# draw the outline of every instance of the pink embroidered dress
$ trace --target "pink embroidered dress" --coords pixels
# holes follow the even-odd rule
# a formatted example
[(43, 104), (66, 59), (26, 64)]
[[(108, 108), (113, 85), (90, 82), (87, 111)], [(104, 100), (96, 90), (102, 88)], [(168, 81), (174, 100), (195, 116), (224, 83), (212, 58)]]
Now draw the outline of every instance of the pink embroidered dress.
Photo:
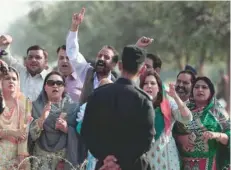
[[(28, 132), (31, 119), (31, 102), (27, 99), (21, 94), (17, 96), (16, 102), (16, 106), (18, 107), (13, 108), (9, 108), (6, 106), (3, 112), (0, 116), (0, 132), (1, 132), (9, 130), (20, 129), (25, 130)], [(0, 138), (0, 154), (1, 152), (0, 161), (0, 170), (7, 170), (11, 169), (14, 164), (18, 165), (17, 158), (19, 156), (28, 156), (28, 152), (27, 143), (28, 135), (25, 141), (19, 142), (18, 139), (12, 136), (7, 136), (9, 137)], [(30, 166), (26, 165), (28, 166), (24, 168), (24, 170), (28, 170)]]

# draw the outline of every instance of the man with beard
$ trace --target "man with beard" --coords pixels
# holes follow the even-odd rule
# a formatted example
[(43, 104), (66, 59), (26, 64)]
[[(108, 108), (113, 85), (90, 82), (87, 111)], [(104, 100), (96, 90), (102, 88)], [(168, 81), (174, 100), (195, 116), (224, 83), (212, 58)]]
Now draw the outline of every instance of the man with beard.
[(196, 78), (194, 74), (194, 73), (190, 72), (192, 71), (186, 70), (184, 70), (178, 73), (176, 82), (175, 87), (177, 93), (182, 101), (187, 102), (189, 99), (191, 93), (192, 87), (193, 84)]
[(48, 71), (46, 70), (48, 62), (48, 54), (44, 49), (37, 45), (32, 46), (27, 49), (27, 55), (25, 59), (24, 60), (24, 64), (19, 62), (19, 61), (10, 54), (9, 47), (12, 41), (12, 37), (8, 35), (2, 35), (0, 38), (0, 47), (1, 49), (5, 49), (7, 53), (7, 55), (5, 55), (1, 56), (4, 61), (10, 66), (14, 67), (18, 72), (20, 76), (20, 86), (21, 90), (25, 96), (29, 98), (32, 101), (36, 100), (42, 89), (44, 79), (48, 73)]
[(113, 81), (113, 83), (116, 79), (112, 73), (111, 74), (111, 70), (115, 67), (113, 60), (117, 60), (118, 62), (118, 55), (114, 48), (111, 46), (104, 46), (99, 52), (96, 58), (96, 63), (95, 68), (94, 70), (91, 66), (87, 71), (82, 92), (80, 98), (80, 103), (84, 103), (86, 102), (88, 97), (92, 92), (92, 91), (98, 87), (99, 83), (103, 78), (107, 78)]
[(97, 88), (90, 96), (86, 107), (85, 114), (83, 119), (81, 133), (87, 146), (94, 157), (98, 159), (96, 167), (97, 170), (104, 164), (104, 158), (111, 154), (117, 159), (117, 163), (122, 170), (150, 170), (150, 164), (145, 153), (149, 150), (155, 133), (154, 126), (154, 112), (151, 98), (142, 90), (136, 86), (136, 82), (139, 78), (140, 74), (145, 70), (145, 66), (144, 61), (146, 57), (146, 53), (139, 47), (133, 45), (124, 47), (122, 57), (122, 63), (120, 63), (121, 77), (114, 83)]
[(111, 73), (111, 71), (116, 65), (118, 61), (118, 54), (116, 50), (111, 46), (107, 45), (102, 48), (98, 53), (96, 59), (96, 64), (94, 69), (90, 64), (86, 62), (85, 58), (83, 56), (79, 55), (79, 47), (77, 35), (79, 26), (82, 22), (84, 17), (85, 9), (83, 7), (80, 13), (73, 14), (72, 18), (72, 22), (70, 31), (67, 37), (66, 43), (67, 49), (67, 55), (73, 68), (76, 66), (79, 67), (77, 74), (84, 85), (83, 84), (83, 89), (80, 98), (80, 104), (87, 102), (87, 100), (88, 96), (92, 93), (94, 89), (98, 87), (99, 83), (103, 78), (107, 78), (113, 81), (113, 83), (116, 79)]
[[(176, 82), (175, 87), (175, 89), (178, 95), (183, 102), (187, 103), (189, 100), (191, 94), (192, 88), (192, 86), (195, 81), (196, 77), (194, 73), (189, 70), (183, 70), (178, 73)], [(175, 138), (177, 146), (178, 145), (183, 145), (188, 144), (189, 141), (188, 136), (187, 134), (183, 135), (180, 135), (176, 133), (178, 128), (180, 128), (185, 125), (178, 122), (175, 122), (174, 127), (173, 125), (173, 130), (172, 130), (174, 138)]]

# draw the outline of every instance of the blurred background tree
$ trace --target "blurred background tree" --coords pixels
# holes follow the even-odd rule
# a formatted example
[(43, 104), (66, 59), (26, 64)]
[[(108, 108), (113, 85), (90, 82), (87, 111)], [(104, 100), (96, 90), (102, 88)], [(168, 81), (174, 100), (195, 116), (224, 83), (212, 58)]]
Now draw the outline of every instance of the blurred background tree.
[[(74, 12), (79, 12), (82, 7), (86, 7), (85, 19), (79, 30), (79, 40), (81, 53), (88, 59), (94, 59), (97, 53), (102, 46), (106, 44), (112, 44), (120, 53), (125, 45), (129, 44), (133, 44), (142, 36), (148, 36), (155, 39), (153, 44), (148, 47), (148, 51), (159, 54), (164, 63), (162, 75), (163, 79), (170, 77), (175, 78), (176, 72), (183, 69), (185, 64), (189, 64), (197, 68), (199, 75), (210, 74), (213, 79), (217, 79), (219, 68), (226, 67), (226, 70), (230, 70), (230, 1), (185, 1), (171, 2), (151, 1), (147, 2), (117, 1), (60, 1), (49, 3), (41, 2), (30, 2), (31, 10), (28, 15), (19, 19), (12, 24), (8, 32), (13, 36), (14, 40), (12, 47), (13, 54), (24, 56), (27, 48), (32, 45), (39, 44), (49, 51), (49, 62), (57, 61), (56, 52), (57, 47), (65, 43), (66, 36), (71, 23), (71, 17)], [(210, 72), (204, 67), (211, 65)]]

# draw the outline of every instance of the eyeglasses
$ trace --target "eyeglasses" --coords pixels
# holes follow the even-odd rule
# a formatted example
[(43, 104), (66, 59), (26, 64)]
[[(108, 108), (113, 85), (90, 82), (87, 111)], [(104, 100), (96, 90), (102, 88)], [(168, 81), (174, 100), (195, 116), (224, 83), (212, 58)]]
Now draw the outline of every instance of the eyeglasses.
[(46, 84), (49, 86), (54, 86), (55, 84), (60, 87), (63, 86), (64, 86), (64, 82), (62, 81), (57, 80), (59, 81), (49, 80), (47, 80)]

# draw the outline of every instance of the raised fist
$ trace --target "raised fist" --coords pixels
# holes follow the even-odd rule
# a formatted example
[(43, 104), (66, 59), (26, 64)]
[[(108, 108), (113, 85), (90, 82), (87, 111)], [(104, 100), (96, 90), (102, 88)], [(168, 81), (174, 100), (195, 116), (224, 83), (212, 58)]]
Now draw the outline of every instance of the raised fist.
[(137, 46), (141, 48), (143, 48), (149, 46), (153, 41), (153, 39), (152, 38), (144, 37), (145, 36), (141, 37), (136, 43), (136, 47)]
[(9, 35), (1, 35), (0, 38), (0, 46), (5, 46), (11, 44), (13, 40), (11, 36)]

